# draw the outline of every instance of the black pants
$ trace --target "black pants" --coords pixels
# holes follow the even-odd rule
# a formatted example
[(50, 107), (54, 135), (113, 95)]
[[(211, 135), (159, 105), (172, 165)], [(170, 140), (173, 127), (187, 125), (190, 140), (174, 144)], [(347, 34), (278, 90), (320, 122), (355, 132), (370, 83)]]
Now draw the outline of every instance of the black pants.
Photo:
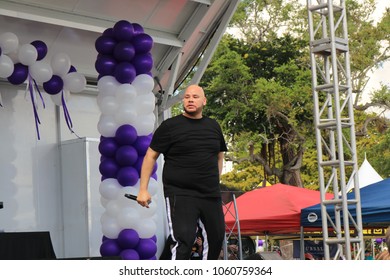
[(203, 244), (203, 254), (202, 259), (217, 260), (220, 254), (225, 234), (225, 228), (224, 217), (221, 198), (204, 198), (181, 196), (166, 197), (167, 215), (169, 228), (173, 243), (171, 250), (173, 260), (186, 260), (190, 259), (191, 251), (196, 235), (198, 225), (202, 231), (202, 235), (204, 239)]

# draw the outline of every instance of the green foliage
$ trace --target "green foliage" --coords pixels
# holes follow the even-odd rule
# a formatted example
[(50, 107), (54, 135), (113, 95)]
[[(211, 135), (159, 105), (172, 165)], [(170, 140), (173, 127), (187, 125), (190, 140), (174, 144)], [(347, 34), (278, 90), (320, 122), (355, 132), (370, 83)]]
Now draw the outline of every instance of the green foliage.
[[(266, 179), (271, 183), (277, 183), (280, 178), (277, 171), (284, 171), (289, 168), (287, 163), (303, 149), (305, 150), (300, 169), (301, 180), (306, 188), (318, 189), (318, 176), (317, 153), (313, 123), (313, 107), (311, 83), (311, 73), (309, 66), (307, 19), (307, 6), (298, 6), (298, 1), (269, 0), (271, 1), (243, 0), (230, 24), (240, 30), (242, 37), (236, 38), (230, 35), (225, 35), (202, 79), (208, 99), (205, 113), (220, 122), (229, 140), (229, 149), (228, 158), (235, 162), (233, 171), (222, 176), (222, 183), (228, 187), (247, 191), (258, 187)], [(355, 107), (361, 98), (367, 81), (367, 74), (389, 58), (388, 51), (390, 36), (390, 16), (388, 11), (376, 26), (370, 17), (375, 5), (373, 0), (369, 0), (362, 3), (355, 0), (346, 0), (353, 90), (356, 97)], [(388, 120), (375, 114), (369, 114), (364, 112), (369, 106), (360, 106), (355, 117), (357, 136), (356, 140), (359, 165), (367, 157), (375, 169), (384, 177), (388, 177), (390, 173), (390, 154), (389, 150), (390, 134), (388, 127)], [(383, 86), (373, 93), (370, 106), (375, 105), (388, 110), (389, 103), (389, 87)], [(346, 158), (352, 156), (346, 148)], [(248, 142), (253, 146), (250, 152)], [(350, 135), (344, 135), (348, 140)]]
[(231, 188), (237, 189), (245, 191), (249, 191), (257, 188), (262, 186), (264, 178), (261, 174), (263, 174), (263, 167), (259, 165), (249, 165), (239, 168), (235, 168), (234, 170), (221, 176), (221, 183), (230, 187)]
[(284, 28), (284, 29), (289, 30), (295, 14), (299, 9), (299, 0), (273, 0), (269, 1), (259, 0), (242, 0), (239, 5), (235, 14), (231, 22), (231, 26), (233, 26), (240, 30), (246, 41), (249, 44), (255, 43), (260, 41), (271, 40), (278, 37), (277, 32)]
[(384, 178), (389, 178), (390, 176), (390, 148), (389, 150), (390, 144), (390, 132), (389, 128), (384, 136), (383, 134), (383, 138), (374, 145), (373, 146), (369, 153), (367, 153), (367, 158), (368, 156), (372, 165), (380, 175)]

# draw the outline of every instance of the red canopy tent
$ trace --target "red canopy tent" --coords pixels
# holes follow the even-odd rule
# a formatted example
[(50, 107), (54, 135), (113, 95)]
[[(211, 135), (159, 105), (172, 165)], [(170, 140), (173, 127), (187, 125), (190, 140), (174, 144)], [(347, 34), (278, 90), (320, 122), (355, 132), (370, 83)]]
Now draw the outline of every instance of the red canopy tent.
[[(296, 233), (300, 231), (300, 217), (301, 209), (320, 203), (320, 192), (308, 189), (282, 184), (276, 184), (271, 186), (261, 188), (247, 192), (236, 199), (236, 203), (238, 214), (240, 230), (241, 235), (256, 235), (271, 234)], [(237, 232), (236, 218), (234, 214), (234, 207), (233, 202), (229, 202), (225, 207), (225, 221), (227, 229)], [(327, 198), (332, 198), (334, 194), (326, 194)]]

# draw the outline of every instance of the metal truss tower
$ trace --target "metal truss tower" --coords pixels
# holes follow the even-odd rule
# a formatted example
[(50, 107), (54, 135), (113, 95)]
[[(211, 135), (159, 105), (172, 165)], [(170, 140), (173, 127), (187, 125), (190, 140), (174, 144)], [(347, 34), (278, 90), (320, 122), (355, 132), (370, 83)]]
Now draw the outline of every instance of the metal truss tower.
[[(330, 259), (330, 245), (337, 244), (337, 252), (333, 259), (364, 259), (364, 244), (362, 228), (360, 193), (357, 173), (358, 169), (356, 149), (353, 107), (353, 101), (350, 72), (350, 64), (345, 0), (332, 1), (322, 0), (307, 0), (308, 18), (310, 38), (310, 48), (312, 79), (312, 89), (314, 104), (314, 117), (316, 137), (319, 178), (321, 197), (321, 209), (325, 259)], [(348, 199), (346, 191), (350, 182), (354, 182), (355, 199)], [(325, 193), (332, 190), (335, 195), (334, 199), (328, 201), (325, 197)], [(350, 207), (356, 208), (356, 217), (351, 217)], [(335, 209), (334, 218), (328, 213), (329, 209)], [(351, 249), (356, 247), (356, 251)]]

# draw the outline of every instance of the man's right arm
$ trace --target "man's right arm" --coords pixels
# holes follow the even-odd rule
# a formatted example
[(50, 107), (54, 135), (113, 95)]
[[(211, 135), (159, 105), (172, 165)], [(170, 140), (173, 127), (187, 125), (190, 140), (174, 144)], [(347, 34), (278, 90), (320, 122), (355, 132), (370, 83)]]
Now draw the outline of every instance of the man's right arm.
[(140, 176), (140, 187), (139, 192), (137, 197), (137, 201), (140, 205), (148, 207), (148, 202), (151, 198), (151, 197), (148, 191), (148, 187), (149, 181), (151, 176), (156, 162), (158, 157), (159, 157), (160, 153), (155, 151), (149, 147), (144, 157)]

